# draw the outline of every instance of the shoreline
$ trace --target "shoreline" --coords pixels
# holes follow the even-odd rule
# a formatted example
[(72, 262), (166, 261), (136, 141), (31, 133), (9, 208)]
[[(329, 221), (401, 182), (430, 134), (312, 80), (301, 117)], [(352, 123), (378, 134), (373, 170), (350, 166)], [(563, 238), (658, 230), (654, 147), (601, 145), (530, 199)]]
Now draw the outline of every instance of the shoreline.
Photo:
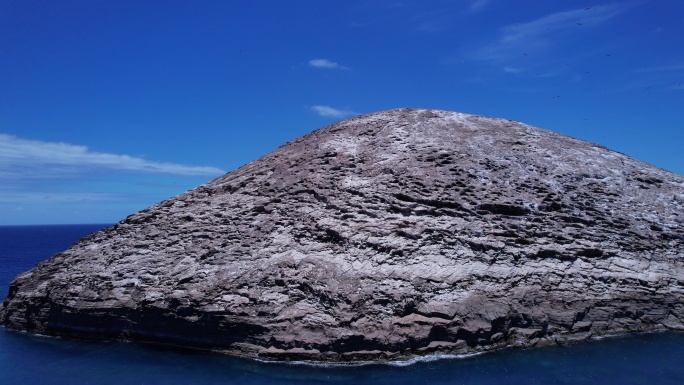
[[(247, 354), (242, 350), (215, 349), (187, 346), (166, 342), (159, 342), (131, 339), (113, 339), (79, 338), (74, 336), (33, 333), (26, 330), (8, 328), (5, 324), (0, 324), (0, 328), (8, 332), (26, 335), (31, 337), (66, 340), (76, 342), (101, 344), (108, 343), (150, 347), (170, 351), (177, 351), (198, 354), (228, 356), (258, 362), (262, 364), (273, 365), (301, 366), (327, 368), (356, 367), (376, 365), (383, 365), (395, 367), (404, 367), (426, 362), (430, 362), (446, 360), (459, 360), (468, 359), (487, 354), (512, 349), (527, 350), (558, 346), (568, 346), (600, 340), (658, 333), (684, 333), (684, 328), (671, 327), (665, 326), (634, 331), (617, 331), (605, 333), (593, 333), (585, 338), (567, 338), (562, 340), (546, 338), (541, 338), (525, 343), (510, 343), (494, 346), (481, 347), (470, 352), (458, 353), (440, 352), (406, 355), (405, 358), (350, 361), (334, 361), (289, 359), (285, 358), (277, 359), (251, 354)], [(377, 353), (381, 355), (386, 352)]]

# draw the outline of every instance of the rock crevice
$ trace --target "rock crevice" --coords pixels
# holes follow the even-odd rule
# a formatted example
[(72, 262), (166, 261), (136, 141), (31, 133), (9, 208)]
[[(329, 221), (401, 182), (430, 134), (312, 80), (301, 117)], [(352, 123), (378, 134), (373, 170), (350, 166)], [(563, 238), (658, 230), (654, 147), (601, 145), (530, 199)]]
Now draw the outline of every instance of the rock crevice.
[(115, 225), (87, 237), (15, 279), (0, 311), (0, 322), (10, 329), (81, 338), (144, 341), (212, 350), (260, 358), (348, 362), (404, 359), (423, 354), (476, 352), (510, 346), (537, 346), (581, 340), (596, 335), (684, 327), (684, 178), (599, 146), (508, 120), (435, 110), (399, 109), (355, 117), (309, 133), (267, 155), (202, 186), (134, 214)]

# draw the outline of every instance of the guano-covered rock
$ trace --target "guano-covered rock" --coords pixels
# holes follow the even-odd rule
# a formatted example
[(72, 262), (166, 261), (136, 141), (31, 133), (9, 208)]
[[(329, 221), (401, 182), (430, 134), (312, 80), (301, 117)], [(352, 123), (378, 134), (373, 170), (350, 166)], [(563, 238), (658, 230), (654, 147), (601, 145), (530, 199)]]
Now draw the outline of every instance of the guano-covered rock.
[(430, 353), (467, 353), (509, 346), (537, 346), (585, 339), (595, 335), (684, 327), (684, 178), (597, 145), (511, 121), (436, 110), (400, 109), (359, 116), (319, 129), (209, 183), (134, 214), (119, 223), (83, 239), (15, 279), (0, 311), (0, 322), (10, 329), (68, 337), (144, 341), (205, 349), (262, 358), (346, 362), (404, 359)]

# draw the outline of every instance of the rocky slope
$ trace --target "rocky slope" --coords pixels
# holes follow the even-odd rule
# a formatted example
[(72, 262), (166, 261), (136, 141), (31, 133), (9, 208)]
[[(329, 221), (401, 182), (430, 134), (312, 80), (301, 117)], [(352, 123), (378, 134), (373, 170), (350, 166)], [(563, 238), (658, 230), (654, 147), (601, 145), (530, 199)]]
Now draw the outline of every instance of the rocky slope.
[(0, 320), (8, 328), (52, 335), (146, 341), (200, 348), (269, 359), (344, 361), (400, 359), (428, 353), (465, 353), (513, 345), (531, 346), (579, 340), (601, 334), (684, 327), (684, 178), (593, 144), (511, 121), (435, 110), (400, 109), (360, 116), (314, 131), (245, 166), (204, 185), (135, 214), (116, 225), (85, 238), (15, 279), (0, 312)]

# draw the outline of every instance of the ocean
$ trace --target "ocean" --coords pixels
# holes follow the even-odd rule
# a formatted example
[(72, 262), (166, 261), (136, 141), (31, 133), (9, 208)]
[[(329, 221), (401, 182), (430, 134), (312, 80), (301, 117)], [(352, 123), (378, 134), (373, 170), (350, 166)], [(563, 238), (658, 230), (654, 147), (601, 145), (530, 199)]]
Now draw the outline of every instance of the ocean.
[[(523, 350), (511, 349), (469, 357), (433, 359), (398, 365), (370, 365), (350, 367), (328, 367), (299, 364), (269, 363), (220, 355), (166, 349), (145, 345), (107, 342), (95, 343), (29, 335), (0, 329), (0, 384), (322, 384), (581, 384), (684, 384), (684, 332), (663, 332), (599, 339), (572, 345)], [(13, 277), (67, 247), (81, 237), (107, 225), (62, 225), (58, 226), (0, 226), (0, 294), (4, 297)]]

